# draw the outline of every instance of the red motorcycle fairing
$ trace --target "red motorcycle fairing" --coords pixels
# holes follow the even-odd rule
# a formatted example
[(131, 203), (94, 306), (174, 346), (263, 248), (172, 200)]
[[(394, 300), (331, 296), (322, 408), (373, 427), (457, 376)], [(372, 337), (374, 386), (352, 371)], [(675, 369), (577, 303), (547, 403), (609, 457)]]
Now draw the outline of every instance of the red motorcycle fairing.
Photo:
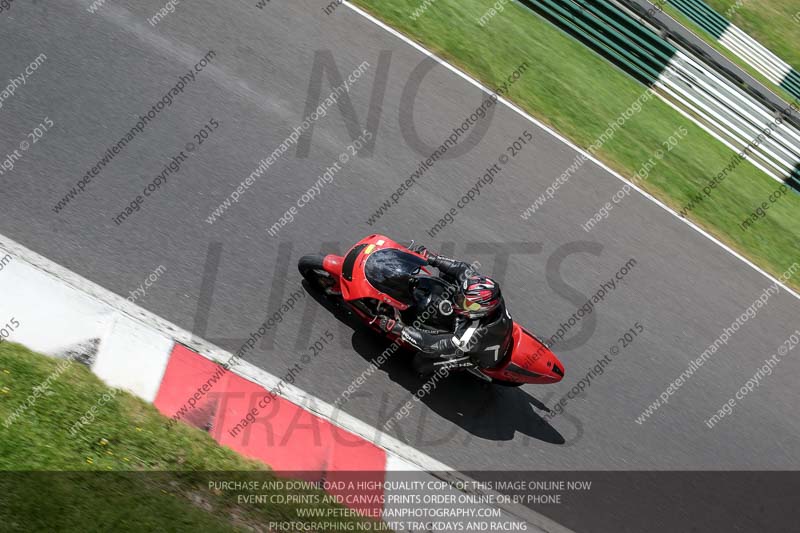
[(371, 235), (360, 241), (352, 248), (343, 259), (339, 281), (342, 294), (345, 300), (356, 300), (364, 298), (370, 298), (381, 301), (402, 311), (408, 309), (409, 305), (379, 290), (369, 282), (365, 269), (365, 265), (371, 254), (382, 249), (394, 249), (418, 258), (421, 262), (425, 261), (424, 257), (409, 250), (404, 246), (382, 235)]
[[(324, 258), (322, 267), (336, 279), (333, 289), (341, 292), (343, 299), (348, 303), (363, 299), (372, 299), (383, 302), (401, 311), (408, 309), (409, 305), (378, 289), (369, 282), (365, 268), (370, 256), (380, 250), (397, 250), (403, 253), (403, 257), (412, 256), (418, 258), (420, 266), (426, 262), (423, 256), (411, 251), (406, 247), (383, 235), (373, 234), (356, 243), (345, 256), (329, 255)], [(514, 322), (512, 333), (512, 346), (499, 367), (491, 369), (479, 369), (484, 375), (497, 380), (516, 383), (545, 384), (560, 382), (564, 376), (564, 367), (556, 356), (534, 335)], [(366, 322), (370, 323), (371, 317), (356, 306), (351, 307)], [(397, 335), (387, 334), (388, 339), (397, 340)], [(422, 271), (430, 273), (422, 267)]]
[(513, 326), (512, 336), (513, 340), (510, 357), (506, 357), (505, 361), (500, 367), (492, 369), (481, 369), (482, 373), (492, 378), (519, 383), (542, 384), (555, 383), (561, 381), (564, 376), (564, 368), (557, 356), (532, 334), (515, 322)]

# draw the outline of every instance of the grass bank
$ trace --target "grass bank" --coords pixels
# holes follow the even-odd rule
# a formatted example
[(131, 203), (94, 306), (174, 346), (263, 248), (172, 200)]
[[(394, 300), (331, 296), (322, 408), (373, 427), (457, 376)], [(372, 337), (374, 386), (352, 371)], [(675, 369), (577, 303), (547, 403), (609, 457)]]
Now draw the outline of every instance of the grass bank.
[[(34, 353), (18, 345), (0, 342), (0, 522), (2, 531), (268, 531), (269, 522), (311, 522), (298, 518), (298, 508), (318, 508), (342, 510), (335, 502), (305, 505), (239, 502), (238, 495), (288, 494), (275, 488), (276, 477), (263, 464), (244, 458), (217, 443), (206, 433), (180, 423), (167, 430), (167, 419), (152, 406), (127, 393), (108, 388), (85, 367), (76, 362), (65, 368), (63, 362)], [(208, 482), (221, 480), (272, 483), (274, 488), (252, 491), (221, 490)], [(28, 409), (14, 420), (9, 418), (33, 393), (35, 387), (43, 387)], [(336, 517), (335, 523), (362, 521), (361, 517)], [(300, 493), (323, 496), (323, 492), (310, 488)], [(82, 416), (87, 423), (75, 426)], [(327, 531), (324, 526), (309, 531)], [(93, 420), (86, 415), (93, 410)]]

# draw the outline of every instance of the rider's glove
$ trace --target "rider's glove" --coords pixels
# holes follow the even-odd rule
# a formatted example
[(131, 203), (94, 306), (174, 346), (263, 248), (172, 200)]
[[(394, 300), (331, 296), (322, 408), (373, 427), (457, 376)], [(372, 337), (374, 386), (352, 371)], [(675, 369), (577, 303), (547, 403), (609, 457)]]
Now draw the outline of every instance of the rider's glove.
[(396, 320), (384, 315), (382, 315), (375, 318), (374, 321), (379, 328), (383, 331), (389, 333), (389, 332), (398, 334), (402, 331), (402, 327)]
[(421, 244), (411, 248), (411, 252), (412, 251), (420, 255), (430, 264), (439, 256), (429, 251), (425, 246)]
[(420, 244), (421, 245), (417, 245), (410, 248), (411, 251), (416, 253), (422, 256), (423, 258), (428, 259), (429, 255), (429, 253), (426, 247), (425, 246)]

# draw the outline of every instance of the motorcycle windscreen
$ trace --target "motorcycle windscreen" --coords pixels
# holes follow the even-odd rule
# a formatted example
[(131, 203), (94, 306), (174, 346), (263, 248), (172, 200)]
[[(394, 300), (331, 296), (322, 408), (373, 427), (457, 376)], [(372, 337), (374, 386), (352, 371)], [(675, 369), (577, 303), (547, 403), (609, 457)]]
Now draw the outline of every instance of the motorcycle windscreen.
[(427, 263), (419, 257), (396, 249), (382, 249), (371, 253), (364, 266), (365, 275), (369, 283), (379, 291), (404, 304), (409, 305), (413, 304), (411, 281)]

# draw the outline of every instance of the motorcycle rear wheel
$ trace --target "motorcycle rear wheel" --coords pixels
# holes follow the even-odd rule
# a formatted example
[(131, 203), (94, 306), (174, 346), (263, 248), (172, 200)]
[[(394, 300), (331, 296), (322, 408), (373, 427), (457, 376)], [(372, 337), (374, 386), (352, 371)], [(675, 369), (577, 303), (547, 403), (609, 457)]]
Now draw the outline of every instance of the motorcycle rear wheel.
[(298, 263), (298, 269), (302, 276), (313, 287), (324, 292), (331, 288), (335, 285), (335, 281), (331, 274), (324, 270), (323, 266), (324, 256), (319, 253), (314, 255), (308, 255), (301, 257)]

